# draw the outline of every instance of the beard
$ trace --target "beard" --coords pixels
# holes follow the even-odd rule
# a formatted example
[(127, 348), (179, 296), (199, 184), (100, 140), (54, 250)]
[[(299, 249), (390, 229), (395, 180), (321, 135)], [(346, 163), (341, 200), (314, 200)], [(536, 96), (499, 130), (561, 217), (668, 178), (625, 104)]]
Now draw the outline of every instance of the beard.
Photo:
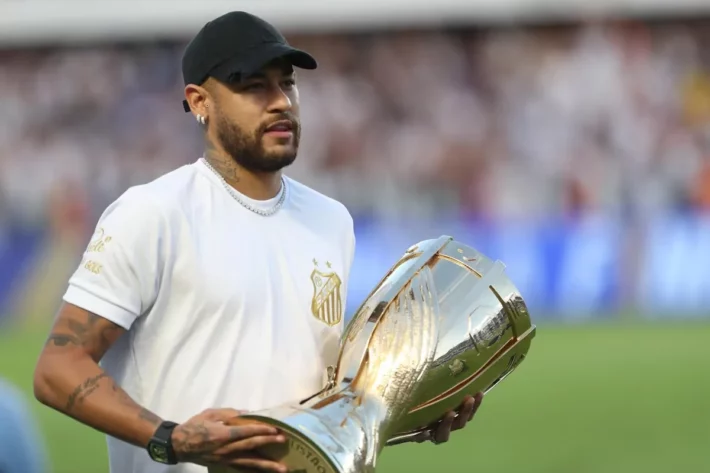
[(280, 170), (290, 165), (295, 161), (300, 140), (300, 124), (296, 117), (289, 113), (285, 113), (271, 121), (282, 120), (290, 120), (293, 125), (292, 149), (284, 149), (276, 151), (267, 151), (264, 147), (262, 139), (269, 124), (264, 124), (250, 134), (231, 122), (223, 114), (219, 113), (214, 117), (218, 119), (214, 123), (218, 140), (223, 149), (230, 155), (235, 162), (248, 171), (262, 173), (272, 173)]

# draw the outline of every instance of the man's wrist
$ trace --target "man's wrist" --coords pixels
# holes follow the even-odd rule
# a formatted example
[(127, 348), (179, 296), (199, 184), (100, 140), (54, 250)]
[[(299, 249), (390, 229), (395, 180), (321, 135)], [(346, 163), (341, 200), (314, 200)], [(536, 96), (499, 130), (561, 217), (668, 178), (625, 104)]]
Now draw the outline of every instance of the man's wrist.
[(152, 460), (162, 464), (174, 465), (178, 463), (178, 458), (174, 448), (172, 439), (174, 430), (179, 424), (169, 421), (163, 421), (158, 427), (148, 444), (147, 449), (149, 455)]

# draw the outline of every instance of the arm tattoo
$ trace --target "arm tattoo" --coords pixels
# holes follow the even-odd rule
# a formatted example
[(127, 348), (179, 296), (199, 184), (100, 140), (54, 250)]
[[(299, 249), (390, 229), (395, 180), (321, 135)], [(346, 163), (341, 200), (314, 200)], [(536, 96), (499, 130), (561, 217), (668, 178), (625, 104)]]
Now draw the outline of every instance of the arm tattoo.
[(113, 381), (112, 380), (111, 386), (113, 391), (118, 397), (121, 402), (127, 405), (133, 405), (134, 403), (130, 396)]
[(139, 414), (139, 418), (149, 422), (156, 427), (161, 424), (162, 420), (160, 417), (144, 408), (142, 408)]
[(82, 347), (86, 343), (92, 331), (93, 326), (95, 325), (98, 320), (98, 316), (94, 314), (89, 314), (86, 321), (82, 322), (75, 320), (67, 320), (67, 323), (69, 330), (77, 340), (79, 340)]
[(67, 335), (52, 333), (49, 337), (47, 341), (46, 346), (52, 345), (62, 347), (69, 345), (81, 346), (82, 344), (80, 340), (76, 337), (71, 335)]
[(68, 413), (73, 410), (77, 403), (81, 403), (98, 389), (100, 380), (109, 376), (105, 372), (98, 375), (87, 379), (72, 392), (68, 399), (65, 409)]
[(114, 337), (115, 331), (122, 330), (119, 326), (112, 324), (100, 328), (98, 335), (98, 342), (96, 340), (96, 325), (104, 318), (92, 313), (88, 313), (86, 320), (82, 321), (73, 319), (66, 320), (66, 326), (62, 331), (66, 330), (70, 333), (60, 333), (57, 331), (51, 333), (47, 341), (46, 346), (51, 346), (64, 347), (68, 345), (72, 345), (80, 347), (86, 347), (97, 342), (101, 347), (108, 347)]
[[(106, 378), (110, 379), (106, 373), (102, 373), (94, 377), (89, 378), (83, 383), (77, 387), (69, 397), (66, 407), (67, 413), (77, 406), (76, 405), (81, 403), (99, 388), (99, 383), (101, 379)], [(114, 394), (118, 396), (120, 402), (128, 406), (137, 406), (134, 400), (111, 379), (111, 388)], [(160, 417), (144, 408), (141, 408), (138, 415), (139, 419), (144, 420), (149, 422), (157, 427), (162, 421)]]

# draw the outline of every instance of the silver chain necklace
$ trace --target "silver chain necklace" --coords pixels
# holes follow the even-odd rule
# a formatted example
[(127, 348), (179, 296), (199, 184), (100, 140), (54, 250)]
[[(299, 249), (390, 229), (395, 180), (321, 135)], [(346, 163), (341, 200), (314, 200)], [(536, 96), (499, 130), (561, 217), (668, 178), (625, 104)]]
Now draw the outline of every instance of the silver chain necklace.
[(203, 157), (201, 159), (206, 166), (218, 177), (229, 194), (241, 205), (248, 210), (258, 215), (266, 217), (274, 215), (282, 206), (285, 200), (287, 192), (286, 180), (281, 176), (281, 182), (280, 197), (274, 206), (270, 209), (264, 210), (257, 208), (244, 201), (232, 187), (227, 182), (219, 172)]

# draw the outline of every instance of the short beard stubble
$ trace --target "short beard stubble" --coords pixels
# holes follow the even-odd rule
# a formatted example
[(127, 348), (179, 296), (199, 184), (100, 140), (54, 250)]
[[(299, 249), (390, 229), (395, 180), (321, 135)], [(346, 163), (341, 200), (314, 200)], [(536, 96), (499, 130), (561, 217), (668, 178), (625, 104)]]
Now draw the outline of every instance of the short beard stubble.
[(213, 123), (216, 128), (217, 138), (221, 146), (236, 163), (248, 171), (262, 173), (271, 173), (276, 172), (292, 164), (296, 158), (300, 140), (300, 124), (296, 117), (289, 113), (285, 113), (270, 123), (279, 120), (288, 120), (292, 122), (293, 126), (292, 151), (268, 152), (264, 149), (262, 139), (269, 124), (261, 125), (254, 133), (250, 135), (231, 122), (222, 113), (218, 113), (214, 116), (217, 120)]

